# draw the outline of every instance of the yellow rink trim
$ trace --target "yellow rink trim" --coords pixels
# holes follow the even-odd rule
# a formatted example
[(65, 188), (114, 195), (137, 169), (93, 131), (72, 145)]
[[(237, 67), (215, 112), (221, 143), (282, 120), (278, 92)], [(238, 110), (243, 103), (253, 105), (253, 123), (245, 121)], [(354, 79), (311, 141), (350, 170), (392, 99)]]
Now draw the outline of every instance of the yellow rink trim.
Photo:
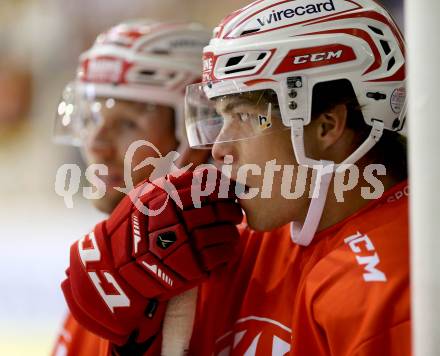
[(53, 344), (54, 343), (56, 330), (46, 331), (27, 330), (23, 327), (22, 334), (18, 334), (16, 329), (12, 330), (13, 334), (9, 331), (5, 330), (2, 328), (0, 336), (0, 355), (15, 356), (48, 356), (52, 350)]

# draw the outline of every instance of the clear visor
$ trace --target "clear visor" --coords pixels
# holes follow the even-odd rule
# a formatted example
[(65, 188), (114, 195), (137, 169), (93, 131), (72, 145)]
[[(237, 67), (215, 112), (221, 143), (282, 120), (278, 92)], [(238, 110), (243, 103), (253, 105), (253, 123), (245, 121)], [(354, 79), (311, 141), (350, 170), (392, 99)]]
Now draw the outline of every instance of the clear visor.
[(82, 142), (81, 137), (81, 133), (83, 129), (81, 120), (80, 107), (80, 99), (74, 83), (69, 83), (64, 89), (57, 107), (55, 118), (54, 135), (54, 139), (56, 143), (69, 145), (80, 146)]
[(84, 146), (93, 138), (101, 128), (105, 126), (106, 130), (114, 131), (115, 135), (121, 134), (126, 130), (143, 123), (151, 117), (157, 117), (161, 115), (159, 111), (161, 106), (156, 104), (126, 100), (105, 96), (98, 96), (92, 85), (77, 85), (74, 83), (70, 83), (65, 88), (57, 108), (54, 131), (54, 140), (58, 143), (76, 146)]
[(212, 98), (208, 97), (214, 86), (221, 85), (221, 82), (200, 83), (188, 86), (186, 90), (185, 107), (185, 122), (188, 140), (191, 147), (210, 149), (214, 143), (230, 142), (254, 138), (264, 135), (274, 134), (283, 130), (289, 130), (282, 122), (276, 93), (271, 90), (250, 91), (218, 96)]

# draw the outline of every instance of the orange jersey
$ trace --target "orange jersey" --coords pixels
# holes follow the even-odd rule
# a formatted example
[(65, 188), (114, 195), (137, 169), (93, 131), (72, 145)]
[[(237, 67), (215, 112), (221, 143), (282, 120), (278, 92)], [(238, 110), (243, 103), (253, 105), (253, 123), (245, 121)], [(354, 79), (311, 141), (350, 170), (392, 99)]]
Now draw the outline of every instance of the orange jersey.
[[(317, 234), (309, 247), (301, 247), (291, 242), (289, 225), (270, 232), (258, 233), (245, 228), (241, 235), (241, 254), (224, 269), (212, 274), (210, 278), (200, 286), (195, 322), (189, 355), (200, 356), (254, 355), (258, 356), (277, 355), (310, 356), (325, 355), (348, 356), (387, 355), (410, 355), (409, 249), (408, 244), (408, 192), (407, 183), (402, 183), (387, 192), (380, 200), (374, 201), (357, 213), (336, 225)], [(70, 342), (61, 335), (58, 344), (63, 343), (68, 351), (62, 355), (85, 355), (107, 356), (110, 348), (107, 342), (85, 331), (70, 316), (65, 326)]]
[(77, 323), (70, 313), (69, 313), (66, 318), (61, 332), (57, 339), (52, 355), (53, 356), (108, 356), (110, 347), (109, 342), (91, 333)]
[(205, 282), (200, 289), (190, 355), (257, 355), (298, 355), (305, 356), (328, 355), (344, 356), (385, 355), (410, 355), (410, 311), (407, 183), (402, 183), (387, 192), (380, 200), (374, 201), (357, 213), (338, 224), (317, 234), (309, 247), (301, 247), (291, 242), (289, 225), (270, 232), (256, 233), (246, 228), (242, 234), (242, 252), (237, 260)]
[[(118, 351), (109, 341), (98, 336), (88, 331), (77, 322), (69, 312), (64, 322), (63, 328), (58, 337), (51, 355), (54, 356), (114, 356), (139, 355), (139, 352), (132, 349), (127, 349), (124, 351)], [(162, 337), (157, 337), (144, 355), (147, 356), (153, 356), (160, 355), (160, 350), (162, 342)]]

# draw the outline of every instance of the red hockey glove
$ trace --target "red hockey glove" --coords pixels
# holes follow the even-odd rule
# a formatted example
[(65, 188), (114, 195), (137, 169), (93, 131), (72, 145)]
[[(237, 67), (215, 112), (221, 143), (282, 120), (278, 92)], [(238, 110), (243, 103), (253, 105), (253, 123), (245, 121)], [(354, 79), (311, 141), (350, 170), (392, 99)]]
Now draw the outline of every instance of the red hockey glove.
[(70, 254), (70, 266), (67, 279), (62, 284), (63, 291), (71, 312), (78, 322), (93, 332), (119, 345), (123, 345), (134, 331), (137, 335), (136, 342), (143, 342), (160, 332), (167, 300), (200, 283), (214, 269), (228, 262), (233, 255), (238, 238), (237, 225), (243, 220), (240, 206), (234, 202), (233, 186), (226, 190), (220, 172), (212, 170), (188, 172), (177, 178), (172, 177), (141, 185), (130, 196), (123, 199), (108, 220), (96, 226), (94, 231), (73, 245)]

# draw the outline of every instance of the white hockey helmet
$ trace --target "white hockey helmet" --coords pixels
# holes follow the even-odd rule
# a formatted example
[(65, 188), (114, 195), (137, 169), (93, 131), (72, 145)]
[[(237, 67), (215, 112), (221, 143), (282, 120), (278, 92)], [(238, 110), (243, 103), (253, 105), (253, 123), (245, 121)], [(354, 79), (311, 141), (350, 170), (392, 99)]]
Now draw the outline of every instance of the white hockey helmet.
[[(238, 140), (279, 129), (290, 129), (295, 156), (299, 164), (311, 167), (334, 164), (331, 162), (319, 162), (305, 156), (303, 130), (312, 120), (312, 98), (314, 86), (319, 83), (345, 79), (350, 82), (360, 105), (365, 122), (372, 127), (370, 135), (362, 145), (341, 164), (353, 164), (368, 152), (380, 138), (384, 130), (400, 131), (404, 128), (406, 109), (405, 71), (405, 47), (403, 38), (396, 24), (386, 10), (374, 0), (258, 0), (226, 17), (214, 31), (214, 36), (204, 51), (204, 63), (203, 82), (188, 87), (186, 98), (186, 125), (189, 142), (192, 147), (203, 147), (218, 142)], [(258, 103), (267, 105), (267, 116), (256, 113), (254, 125), (247, 120), (242, 120), (247, 130), (234, 130), (229, 136), (221, 132), (225, 121), (216, 111), (217, 101), (230, 95), (248, 97), (252, 92), (272, 90), (276, 95), (277, 116), (281, 117), (282, 125), (272, 125), (274, 102), (264, 99)], [(302, 230), (293, 240), (306, 245), (310, 242), (317, 228), (325, 201), (324, 194), (320, 194), (320, 198), (312, 200), (308, 216)], [(321, 192), (326, 192), (330, 181), (329, 176), (321, 182)]]
[(83, 145), (85, 132), (84, 118), (89, 112), (98, 110), (100, 106), (91, 104), (97, 98), (111, 99), (106, 102), (114, 106), (114, 100), (125, 100), (169, 106), (174, 109), (175, 115), (176, 136), (181, 143), (184, 139), (183, 120), (185, 86), (200, 80), (201, 58), (202, 50), (209, 40), (209, 33), (200, 25), (192, 23), (164, 23), (147, 20), (137, 20), (122, 23), (99, 35), (91, 48), (80, 56), (78, 69), (74, 82), (68, 84), (63, 92), (57, 111), (55, 127), (55, 141), (76, 145)]

